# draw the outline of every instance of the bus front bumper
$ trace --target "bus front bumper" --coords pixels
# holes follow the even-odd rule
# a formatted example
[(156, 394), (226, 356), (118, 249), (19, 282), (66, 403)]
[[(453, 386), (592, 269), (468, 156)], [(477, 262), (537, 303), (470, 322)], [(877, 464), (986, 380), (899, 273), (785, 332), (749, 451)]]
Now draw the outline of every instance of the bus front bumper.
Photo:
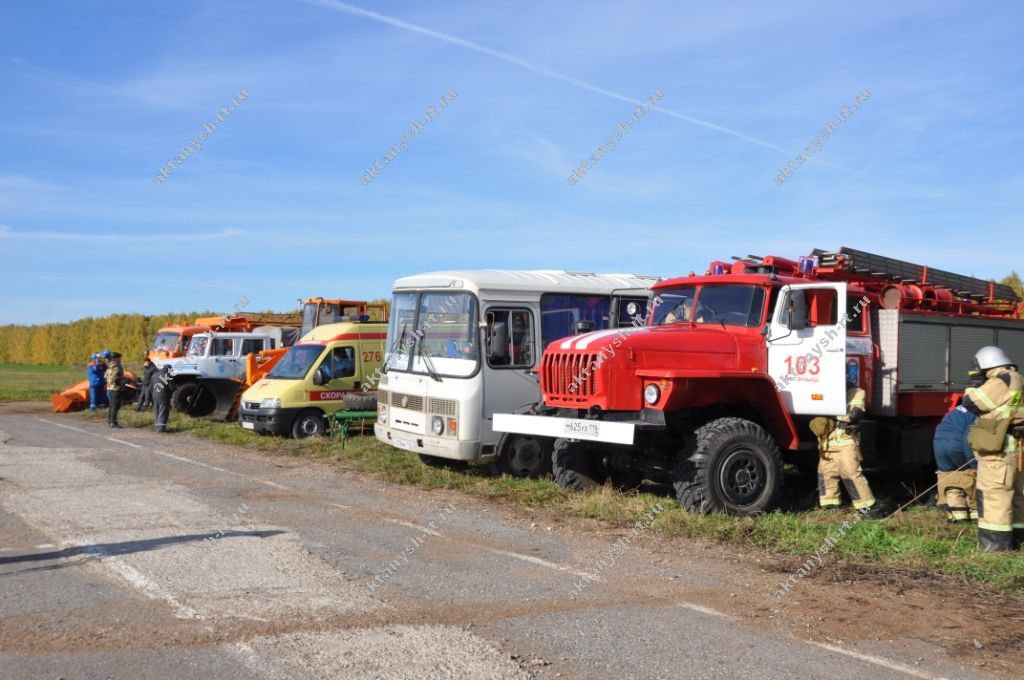
[(376, 423), (374, 427), (375, 436), (381, 442), (397, 448), (419, 454), (454, 460), (478, 463), (488, 462), (496, 456), (490, 455), (482, 456), (480, 442), (476, 440), (468, 441), (456, 439), (452, 437), (438, 437), (420, 433), (408, 432)]

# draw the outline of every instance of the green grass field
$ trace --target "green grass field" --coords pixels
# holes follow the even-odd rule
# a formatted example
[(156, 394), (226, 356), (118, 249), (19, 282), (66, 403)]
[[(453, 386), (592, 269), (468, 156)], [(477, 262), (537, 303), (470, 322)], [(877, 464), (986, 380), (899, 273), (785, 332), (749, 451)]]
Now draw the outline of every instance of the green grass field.
[[(698, 516), (682, 511), (673, 498), (653, 487), (625, 495), (609, 488), (587, 493), (564, 492), (552, 480), (527, 480), (492, 476), (486, 468), (440, 469), (423, 465), (417, 456), (378, 443), (372, 436), (351, 436), (344, 450), (329, 438), (302, 441), (257, 435), (235, 425), (173, 416), (169, 430), (263, 451), (266, 455), (303, 456), (324, 460), (392, 482), (426, 488), (448, 489), (497, 502), (543, 510), (554, 515), (596, 519), (621, 527), (630, 526), (658, 503), (663, 508), (650, 530), (656, 533), (732, 543), (809, 560), (829, 535), (836, 535), (843, 522), (853, 520), (853, 511), (792, 510), (742, 518), (719, 515)], [(901, 567), (954, 577), (963, 581), (985, 584), (1002, 592), (1024, 597), (1024, 554), (980, 554), (976, 549), (976, 526), (948, 524), (939, 509), (914, 505), (908, 510), (881, 522), (851, 522), (853, 528), (827, 553), (826, 564), (837, 560), (874, 567)], [(787, 493), (790, 506), (807, 507), (813, 505), (814, 489), (799, 489)], [(144, 428), (152, 424), (151, 413), (125, 413), (124, 425)], [(793, 479), (786, 482), (799, 487), (809, 480)], [(780, 573), (780, 584), (789, 575)]]
[(84, 380), (86, 376), (85, 368), (62, 366), (39, 366), (0, 364), (0, 402), (33, 401), (48, 400), (51, 394), (79, 381)]

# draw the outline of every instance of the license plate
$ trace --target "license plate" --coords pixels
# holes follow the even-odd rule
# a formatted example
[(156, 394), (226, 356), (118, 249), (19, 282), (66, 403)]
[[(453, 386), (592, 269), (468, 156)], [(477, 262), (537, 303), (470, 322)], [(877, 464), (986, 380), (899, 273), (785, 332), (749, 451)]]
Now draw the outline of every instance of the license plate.
[(398, 438), (394, 440), (396, 447), (406, 450), (410, 451), (414, 451), (414, 443), (409, 440)]
[(600, 436), (600, 422), (587, 422), (573, 420), (563, 423), (563, 435), (568, 438), (589, 437), (596, 438)]
[(242, 422), (241, 424), (243, 428), (243, 429), (247, 429), (254, 430), (254, 423), (252, 422)]

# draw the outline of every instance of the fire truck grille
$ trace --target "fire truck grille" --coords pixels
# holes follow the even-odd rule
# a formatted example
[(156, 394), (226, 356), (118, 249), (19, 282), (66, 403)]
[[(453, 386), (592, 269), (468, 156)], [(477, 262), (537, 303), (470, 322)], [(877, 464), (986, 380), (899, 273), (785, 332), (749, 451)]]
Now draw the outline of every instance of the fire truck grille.
[(457, 413), (457, 401), (452, 399), (432, 398), (428, 398), (428, 411), (433, 414), (451, 417), (456, 417)]
[(583, 402), (596, 394), (596, 376), (591, 366), (596, 358), (596, 354), (546, 352), (543, 357), (542, 370), (543, 388), (547, 397), (570, 402)]
[(424, 402), (424, 398), (421, 396), (405, 394), (396, 392), (390, 393), (390, 406), (403, 408), (415, 411), (423, 411)]

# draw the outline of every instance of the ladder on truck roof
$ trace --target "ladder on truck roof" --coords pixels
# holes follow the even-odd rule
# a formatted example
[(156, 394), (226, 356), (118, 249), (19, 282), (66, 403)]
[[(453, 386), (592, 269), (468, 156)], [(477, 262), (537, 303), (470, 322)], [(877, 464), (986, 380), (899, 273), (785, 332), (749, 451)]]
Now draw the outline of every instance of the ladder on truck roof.
[(878, 255), (842, 246), (837, 252), (814, 249), (811, 254), (818, 259), (818, 272), (846, 272), (860, 277), (909, 284), (947, 288), (958, 297), (971, 299), (977, 302), (988, 302), (1000, 300), (1015, 303), (1021, 300), (1010, 286), (963, 275)]

